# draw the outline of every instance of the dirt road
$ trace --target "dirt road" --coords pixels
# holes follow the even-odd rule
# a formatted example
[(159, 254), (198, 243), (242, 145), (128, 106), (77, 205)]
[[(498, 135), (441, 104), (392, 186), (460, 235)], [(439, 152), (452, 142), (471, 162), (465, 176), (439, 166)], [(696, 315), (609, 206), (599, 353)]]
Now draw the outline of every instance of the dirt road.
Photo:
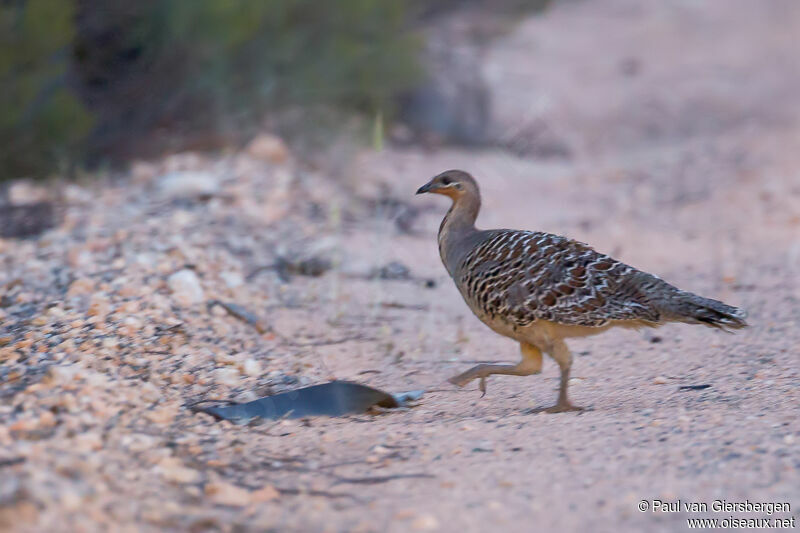
[[(365, 152), (354, 162), (342, 187), (298, 169), (243, 153), (218, 159), (184, 156), (134, 168), (134, 184), (72, 189), (66, 223), (39, 242), (0, 242), (6, 269), (0, 280), (10, 303), (0, 316), (0, 450), (0, 528), (22, 531), (166, 530), (280, 531), (686, 531), (688, 518), (766, 517), (766, 513), (652, 512), (653, 502), (789, 502), (792, 510), (770, 516), (800, 518), (800, 73), (797, 62), (800, 4), (789, 1), (642, 2), (605, 0), (561, 3), (543, 15), (525, 20), (485, 51), (485, 75), (492, 90), (496, 129), (535, 145), (539, 127), (568, 147), (569, 156), (546, 159), (515, 155), (504, 149)], [(691, 291), (748, 309), (751, 327), (734, 335), (679, 324), (648, 331), (622, 331), (574, 341), (572, 398), (588, 412), (551, 415), (530, 412), (555, 401), (558, 369), (548, 360), (541, 376), (490, 378), (485, 398), (473, 387), (457, 391), (444, 380), (479, 360), (516, 360), (518, 348), (471, 317), (438, 260), (434, 234), (446, 207), (444, 199), (411, 197), (416, 187), (446, 168), (463, 168), (477, 175), (485, 196), (478, 226), (534, 229), (569, 235)], [(395, 390), (428, 389), (418, 408), (385, 414), (237, 427), (188, 412), (184, 402), (208, 396), (238, 399), (335, 377)], [(284, 252), (281, 248), (330, 250), (337, 268), (316, 279), (299, 276), (284, 284), (269, 270), (247, 282), (244, 276)], [(169, 198), (158, 177), (170, 170), (202, 171), (225, 177), (209, 202)], [(275, 332), (263, 334), (202, 304), (212, 298), (234, 301), (258, 314)], [(396, 260), (409, 267), (413, 280), (376, 280), (355, 276)], [(403, 232), (395, 222), (404, 205), (370, 200), (389, 197), (420, 209)], [(180, 286), (171, 276), (182, 268), (196, 272), (202, 295)], [(341, 191), (359, 191), (359, 201)]]

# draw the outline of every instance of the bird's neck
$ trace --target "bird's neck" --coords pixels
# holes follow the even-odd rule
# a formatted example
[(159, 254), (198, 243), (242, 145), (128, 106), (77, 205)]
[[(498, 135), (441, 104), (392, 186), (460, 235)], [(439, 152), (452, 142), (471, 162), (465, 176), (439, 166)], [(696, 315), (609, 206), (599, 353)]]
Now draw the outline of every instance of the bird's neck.
[(457, 263), (458, 258), (456, 257), (457, 243), (476, 231), (475, 224), (480, 208), (480, 197), (476, 195), (464, 195), (453, 199), (453, 203), (441, 223), (438, 235), (438, 239), (440, 255), (445, 266), (452, 273), (453, 268)]

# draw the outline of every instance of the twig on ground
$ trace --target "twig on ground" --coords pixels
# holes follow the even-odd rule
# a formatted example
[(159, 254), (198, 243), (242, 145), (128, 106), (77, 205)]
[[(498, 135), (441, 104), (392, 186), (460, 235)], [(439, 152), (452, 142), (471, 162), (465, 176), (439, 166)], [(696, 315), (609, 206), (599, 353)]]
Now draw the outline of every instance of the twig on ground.
[(339, 493), (320, 490), (295, 488), (293, 487), (275, 487), (277, 491), (282, 494), (297, 495), (306, 495), (323, 497), (335, 499), (347, 498), (360, 503), (364, 503), (364, 501), (354, 495), (347, 493)]
[(679, 386), (679, 390), (682, 391), (703, 390), (711, 387), (711, 385), (709, 384), (699, 384), (697, 385), (687, 385)]
[(341, 339), (311, 341), (302, 343), (298, 343), (293, 341), (285, 340), (285, 343), (291, 346), (296, 347), (318, 346), (322, 346), (340, 344), (353, 341), (360, 341), (364, 342), (371, 341), (376, 341), (380, 339), (372, 337), (367, 337), (360, 335), (339, 338)]
[(256, 268), (244, 278), (248, 281), (251, 281), (258, 275), (263, 272), (270, 270), (274, 270), (278, 265), (274, 264), (260, 266)]
[(338, 476), (334, 476), (336, 479), (335, 485), (346, 483), (355, 484), (379, 484), (398, 479), (415, 478), (427, 478), (432, 479), (436, 477), (430, 474), (420, 473), (413, 473), (411, 474), (402, 474), (379, 476), (369, 477), (351, 478)]
[(383, 302), (379, 305), (383, 308), (396, 309), (418, 310), (421, 311), (425, 311), (429, 310), (429, 306), (424, 304), (406, 304), (398, 302)]
[(252, 326), (261, 334), (272, 332), (272, 328), (257, 317), (257, 316), (238, 304), (225, 302), (217, 300), (212, 300), (207, 303), (207, 308), (210, 310), (213, 306), (218, 305), (227, 311), (228, 314)]
[(13, 466), (24, 463), (27, 460), (26, 457), (14, 457), (12, 458), (4, 459), (0, 459), (0, 468), (8, 467)]

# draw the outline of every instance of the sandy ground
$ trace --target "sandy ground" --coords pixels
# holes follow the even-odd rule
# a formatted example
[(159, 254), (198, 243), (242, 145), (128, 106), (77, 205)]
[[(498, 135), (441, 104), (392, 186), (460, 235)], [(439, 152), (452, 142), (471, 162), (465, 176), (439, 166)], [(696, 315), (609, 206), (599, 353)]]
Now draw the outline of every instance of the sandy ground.
[[(273, 148), (210, 158), (183, 154), (157, 163), (136, 165), (126, 182), (67, 188), (64, 224), (33, 241), (0, 241), (0, 529), (18, 531), (184, 530), (265, 531), (685, 531), (688, 518), (768, 517), (765, 512), (639, 512), (639, 502), (786, 502), (792, 510), (770, 516), (800, 518), (800, 95), (797, 58), (800, 5), (792, 1), (637, 2), (606, 0), (562, 3), (544, 15), (524, 21), (488, 49), (484, 60), (499, 130), (524, 134), (525, 123), (544, 123), (570, 148), (571, 157), (542, 160), (498, 150), (391, 150), (360, 154), (342, 184), (297, 166)], [(548, 360), (542, 376), (491, 378), (485, 398), (473, 386), (457, 391), (444, 380), (479, 360), (516, 360), (518, 348), (471, 317), (438, 260), (434, 235), (446, 207), (444, 199), (411, 197), (431, 175), (453, 166), (474, 172), (485, 192), (479, 226), (531, 228), (569, 235), (694, 292), (747, 308), (752, 327), (734, 335), (679, 324), (648, 331), (622, 331), (574, 341), (572, 398), (588, 412), (551, 415), (530, 412), (555, 401), (558, 369)], [(190, 412), (185, 404), (203, 398), (247, 398), (333, 378), (356, 380), (394, 391), (427, 389), (419, 407), (397, 412), (239, 427)], [(337, 268), (317, 278), (298, 276), (285, 284), (270, 270), (246, 281), (246, 274), (284, 254), (316, 252), (332, 257)], [(273, 330), (265, 333), (205, 305), (211, 298), (243, 304)], [(202, 194), (163, 184), (169, 171), (203, 172), (211, 182)], [(408, 280), (367, 280), (365, 274), (392, 261), (404, 263), (414, 277)], [(683, 391), (679, 386), (703, 384), (707, 389)]]

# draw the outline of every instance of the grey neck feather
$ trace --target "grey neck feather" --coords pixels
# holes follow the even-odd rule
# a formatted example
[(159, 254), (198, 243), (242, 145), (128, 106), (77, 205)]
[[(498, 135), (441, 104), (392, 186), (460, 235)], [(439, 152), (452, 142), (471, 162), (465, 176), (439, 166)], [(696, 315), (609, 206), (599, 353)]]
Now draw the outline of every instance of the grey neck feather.
[(479, 193), (470, 191), (455, 200), (441, 223), (438, 235), (438, 239), (440, 255), (446, 268), (451, 275), (455, 275), (456, 269), (462, 258), (463, 252), (469, 250), (464, 244), (470, 241), (470, 237), (476, 233), (475, 223), (480, 209), (481, 202)]

